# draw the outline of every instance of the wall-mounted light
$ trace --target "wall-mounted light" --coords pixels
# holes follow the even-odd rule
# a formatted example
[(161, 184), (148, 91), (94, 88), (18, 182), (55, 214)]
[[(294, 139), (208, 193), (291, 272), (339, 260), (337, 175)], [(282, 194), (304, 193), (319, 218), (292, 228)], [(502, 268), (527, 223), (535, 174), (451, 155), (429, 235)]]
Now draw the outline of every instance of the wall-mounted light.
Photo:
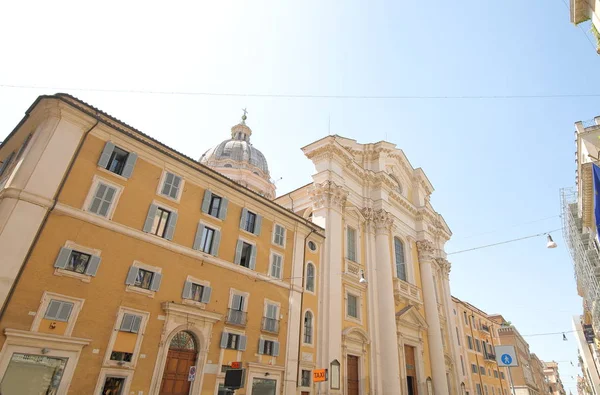
[(366, 278), (365, 280), (364, 272), (365, 271), (361, 270), (361, 278), (359, 279), (359, 283), (364, 284), (368, 283), (367, 282)]

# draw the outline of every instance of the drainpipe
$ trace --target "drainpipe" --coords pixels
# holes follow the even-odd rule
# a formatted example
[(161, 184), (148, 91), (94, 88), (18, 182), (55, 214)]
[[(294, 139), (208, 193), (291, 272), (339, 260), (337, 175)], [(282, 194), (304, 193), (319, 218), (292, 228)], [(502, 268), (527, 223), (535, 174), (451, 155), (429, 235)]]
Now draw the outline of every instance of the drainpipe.
[[(301, 351), (302, 339), (302, 329), (304, 324), (303, 307), (303, 303), (305, 291), (306, 279), (306, 261), (305, 257), (306, 253), (306, 248), (307, 240), (314, 231), (314, 229), (311, 230), (304, 240), (303, 248), (302, 263), (303, 267), (302, 278), (302, 289), (300, 305), (300, 314), (301, 312), (300, 323), (301, 327), (300, 328), (298, 338), (298, 364), (296, 388), (300, 387), (300, 371), (301, 373), (300, 364)], [(314, 316), (313, 318), (313, 329), (314, 327)], [(314, 336), (314, 329), (313, 331), (313, 338)]]
[(472, 336), (472, 344), (474, 348), (476, 359), (477, 366), (477, 370), (480, 382), (481, 388), (481, 392), (483, 395), (483, 390), (484, 386), (482, 381), (479, 362), (478, 363), (478, 358), (475, 339), (473, 329), (473, 323), (475, 320), (474, 314), (471, 314), (472, 321), (471, 319), (469, 323), (469, 324)]
[(79, 155), (83, 145), (91, 131), (99, 124), (100, 120), (96, 112), (95, 117), (96, 121), (94, 125), (84, 133), (83, 137), (80, 141), (70, 162), (65, 173), (62, 178), (53, 199), (52, 205), (46, 213), (30, 246), (15, 279), (12, 284), (5, 301), (0, 312), (0, 321), (1, 321), (8, 305), (14, 293), (14, 291), (21, 277), (34, 249), (38, 242), (42, 232), (44, 229), (50, 215), (57, 204), (60, 195), (63, 189), (67, 179), (71, 172), (75, 162)]

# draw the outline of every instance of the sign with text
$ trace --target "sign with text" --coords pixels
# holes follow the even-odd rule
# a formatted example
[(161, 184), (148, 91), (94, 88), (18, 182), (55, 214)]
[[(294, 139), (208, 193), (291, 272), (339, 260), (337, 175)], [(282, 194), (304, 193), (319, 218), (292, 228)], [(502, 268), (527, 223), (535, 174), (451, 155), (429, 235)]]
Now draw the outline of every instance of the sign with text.
[(322, 382), (327, 381), (328, 377), (328, 370), (326, 369), (318, 369), (313, 371), (313, 382)]

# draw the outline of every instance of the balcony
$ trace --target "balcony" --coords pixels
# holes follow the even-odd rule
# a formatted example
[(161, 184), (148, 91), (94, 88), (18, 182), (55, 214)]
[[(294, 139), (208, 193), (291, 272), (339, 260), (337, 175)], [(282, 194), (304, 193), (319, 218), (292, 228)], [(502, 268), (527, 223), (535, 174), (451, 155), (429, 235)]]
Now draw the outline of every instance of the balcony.
[(279, 333), (279, 320), (271, 318), (264, 317), (263, 316), (261, 329), (266, 332), (277, 334)]
[(482, 324), (480, 328), (480, 330), (485, 332), (490, 333), (490, 329), (488, 325)]
[(488, 352), (484, 354), (484, 360), (491, 361), (496, 361), (496, 355)]
[(230, 324), (240, 326), (244, 326), (246, 325), (247, 317), (247, 312), (231, 309), (228, 310), (227, 320), (226, 320), (228, 324)]
[(423, 302), (422, 298), (421, 289), (407, 282), (397, 278), (394, 278), (394, 295), (396, 303), (398, 304), (403, 301), (406, 303), (411, 302), (422, 304)]

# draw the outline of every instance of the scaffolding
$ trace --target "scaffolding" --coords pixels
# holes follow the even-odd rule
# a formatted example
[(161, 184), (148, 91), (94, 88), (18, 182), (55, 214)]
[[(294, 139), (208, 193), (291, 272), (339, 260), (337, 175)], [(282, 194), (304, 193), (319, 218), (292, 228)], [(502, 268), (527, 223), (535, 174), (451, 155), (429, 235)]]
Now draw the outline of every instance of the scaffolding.
[(593, 326), (596, 333), (600, 332), (600, 296), (599, 292), (600, 264), (600, 252), (597, 244), (595, 235), (590, 234), (588, 229), (583, 229), (583, 222), (579, 213), (577, 193), (573, 188), (561, 188), (562, 210), (563, 236), (568, 246), (573, 260), (575, 276), (579, 293), (582, 296), (592, 315)]

